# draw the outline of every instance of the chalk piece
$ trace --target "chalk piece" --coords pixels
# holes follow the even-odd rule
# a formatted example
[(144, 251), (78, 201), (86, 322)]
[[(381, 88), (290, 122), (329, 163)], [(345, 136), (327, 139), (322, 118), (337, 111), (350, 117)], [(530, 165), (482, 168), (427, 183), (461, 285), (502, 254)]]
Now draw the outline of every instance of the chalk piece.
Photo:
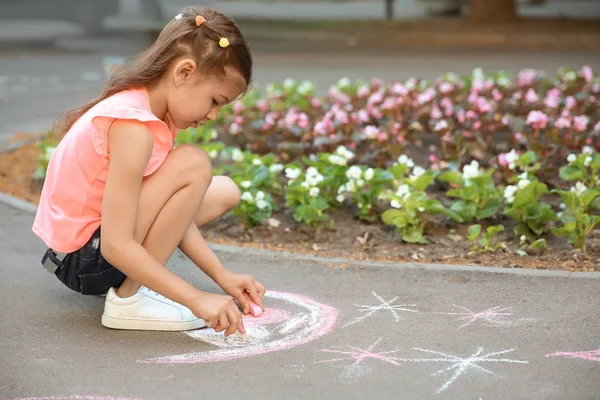
[(237, 336), (242, 339), (245, 340), (249, 339), (248, 338), (247, 334), (243, 334), (237, 330), (236, 330), (233, 335)]
[(261, 307), (253, 301), (249, 294), (250, 293), (244, 292), (244, 294), (250, 306), (250, 314), (255, 317), (258, 317), (262, 315), (263, 311)]

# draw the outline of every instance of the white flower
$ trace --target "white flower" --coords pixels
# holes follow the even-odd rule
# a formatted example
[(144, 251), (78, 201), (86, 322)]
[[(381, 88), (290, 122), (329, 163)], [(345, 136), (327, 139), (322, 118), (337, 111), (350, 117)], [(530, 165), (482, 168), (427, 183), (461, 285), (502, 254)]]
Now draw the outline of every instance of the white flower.
[(218, 155), (218, 151), (214, 149), (210, 150), (208, 154), (211, 159), (215, 159)]
[(309, 192), (309, 195), (312, 197), (316, 197), (319, 193), (320, 191), (318, 187), (312, 187)]
[(318, 176), (319, 174), (319, 170), (318, 172), (317, 168), (311, 166), (311, 167), (308, 168), (306, 173), (308, 177), (309, 176)]
[(525, 242), (527, 238), (526, 237), (525, 235), (521, 235), (520, 237), (520, 241), (523, 242)]
[(520, 180), (517, 185), (518, 187), (518, 189), (522, 190), (526, 188), (530, 183), (531, 182), (527, 179), (522, 179), (524, 180)]
[(559, 206), (561, 210), (562, 209), (564, 210), (566, 208), (566, 204), (565, 203), (561, 203)]
[(587, 156), (584, 161), (584, 166), (589, 166), (592, 161), (592, 157), (591, 156)]
[(403, 154), (399, 156), (398, 161), (401, 164), (407, 165), (409, 168), (413, 168), (415, 165), (412, 159), (409, 158), (405, 155)]
[(252, 164), (255, 165), (261, 165), (263, 164), (261, 160), (259, 158), (255, 158), (254, 160), (253, 158)]
[(475, 177), (479, 176), (479, 165), (477, 161), (473, 160), (470, 165), (465, 165), (463, 168), (463, 179), (467, 180)]
[(352, 159), (355, 155), (352, 151), (348, 150), (345, 146), (338, 146), (338, 148), (336, 150), (336, 154), (340, 156), (346, 158), (344, 159), (348, 160)]
[(210, 132), (210, 136), (213, 140), (217, 138), (218, 135), (216, 130), (214, 129), (213, 128)]
[(255, 200), (258, 201), (262, 200), (266, 197), (265, 196), (264, 192), (260, 191), (256, 193)]
[(586, 185), (581, 182), (577, 182), (575, 186), (573, 187), (571, 187), (571, 192), (574, 192), (578, 195), (576, 196), (581, 196), (587, 189)]
[(231, 157), (233, 161), (237, 162), (241, 162), (244, 160), (244, 156), (241, 150), (237, 149), (234, 149), (232, 152)]
[(264, 200), (258, 200), (256, 204), (257, 208), (261, 209), (261, 210), (267, 207), (268, 205), (268, 203)]
[(289, 179), (293, 180), (298, 178), (301, 173), (301, 170), (297, 168), (286, 168), (285, 171), (286, 177)]
[(249, 203), (253, 203), (254, 201), (252, 194), (249, 192), (245, 192), (241, 195), (241, 199)]
[(577, 158), (578, 157), (574, 154), (569, 154), (567, 158), (567, 161), (570, 163), (575, 162)]
[(351, 180), (346, 183), (346, 191), (353, 193), (356, 192), (357, 186), (356, 188), (355, 181), (353, 180)]
[(319, 182), (318, 178), (314, 176), (307, 175), (305, 179), (305, 183), (306, 183), (310, 186), (316, 186)]
[(588, 146), (584, 146), (582, 150), (582, 154), (592, 154), (594, 153), (594, 149), (592, 147)]
[(272, 164), (269, 168), (270, 172), (273, 173), (278, 173), (282, 171), (283, 171), (284, 167), (283, 164)]
[(391, 203), (390, 203), (393, 208), (399, 209), (401, 208), (401, 204), (396, 200), (392, 200)]
[(563, 214), (563, 212), (558, 212), (557, 215), (559, 218), (562, 218)]
[(351, 83), (350, 79), (347, 77), (343, 77), (338, 81), (337, 85), (339, 88), (343, 88), (349, 86)]
[(356, 181), (356, 185), (359, 187), (363, 187), (365, 183), (366, 182), (362, 179), (359, 179)]
[(365, 171), (364, 176), (364, 177), (366, 181), (370, 181), (372, 180), (374, 176), (374, 172), (373, 168), (369, 168)]
[(415, 166), (412, 173), (411, 179), (414, 179), (419, 177), (422, 175), (426, 172), (425, 169), (419, 166)]
[(336, 165), (343, 166), (347, 165), (347, 161), (346, 158), (336, 154), (333, 154), (328, 157), (330, 163)]
[(314, 89), (314, 85), (311, 81), (305, 80), (303, 80), (297, 88), (298, 93), (302, 95), (305, 95), (310, 93)]
[(418, 207), (418, 211), (423, 212), (425, 211), (425, 208), (421, 207)]
[(510, 152), (505, 155), (505, 158), (508, 163), (512, 164), (516, 162), (519, 158), (519, 156), (513, 148)]
[(448, 124), (446, 120), (441, 120), (435, 125), (434, 129), (435, 131), (439, 131), (444, 130), (448, 128)]
[(521, 173), (523, 174), (518, 175), (518, 179), (521, 180), (528, 179), (528, 173), (526, 172)]
[(354, 180), (360, 179), (362, 175), (362, 171), (360, 167), (358, 166), (351, 166), (346, 172), (346, 176), (351, 179), (356, 179)]
[(346, 190), (346, 189), (345, 185), (341, 185), (338, 189), (337, 193), (340, 194), (344, 193)]
[(345, 197), (341, 194), (337, 196), (336, 199), (339, 203), (342, 203), (344, 201)]
[(404, 184), (400, 186), (399, 186), (397, 190), (396, 195), (402, 197), (406, 198), (407, 197), (410, 195), (410, 189), (408, 185)]
[(505, 198), (508, 203), (512, 203), (513, 202), (515, 197), (515, 193), (517, 192), (517, 187), (513, 185), (510, 185), (505, 188), (504, 195)]
[(296, 81), (294, 79), (288, 78), (283, 81), (283, 86), (285, 89), (289, 89), (296, 85)]
[(252, 184), (251, 181), (246, 180), (246, 181), (241, 182), (240, 186), (244, 188), (250, 188)]

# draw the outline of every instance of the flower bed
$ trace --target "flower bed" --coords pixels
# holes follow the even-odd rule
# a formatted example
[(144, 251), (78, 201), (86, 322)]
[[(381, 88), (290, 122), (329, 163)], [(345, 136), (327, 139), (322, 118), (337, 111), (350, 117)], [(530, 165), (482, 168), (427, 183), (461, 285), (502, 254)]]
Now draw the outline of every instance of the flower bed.
[[(600, 218), (597, 211), (600, 207), (600, 80), (587, 66), (578, 70), (562, 69), (552, 78), (532, 70), (522, 70), (514, 77), (502, 72), (487, 75), (478, 69), (464, 78), (449, 73), (432, 82), (415, 78), (387, 84), (375, 78), (369, 83), (342, 79), (330, 88), (325, 96), (318, 96), (312, 83), (289, 80), (268, 85), (264, 95), (255, 90), (222, 110), (218, 121), (181, 132), (176, 144), (195, 143), (205, 148), (214, 161), (215, 173), (230, 175), (243, 192), (241, 205), (232, 213), (249, 228), (262, 225), (275, 226), (274, 212), (279, 219), (290, 217), (298, 224), (331, 231), (341, 222), (331, 215), (348, 217), (350, 212), (364, 226), (377, 226), (384, 232), (396, 232), (397, 243), (427, 244), (440, 226), (450, 238), (463, 231), (471, 254), (506, 252), (519, 255), (538, 254), (549, 243), (567, 243), (585, 254), (586, 242)], [(46, 140), (36, 177), (41, 178), (54, 143)]]

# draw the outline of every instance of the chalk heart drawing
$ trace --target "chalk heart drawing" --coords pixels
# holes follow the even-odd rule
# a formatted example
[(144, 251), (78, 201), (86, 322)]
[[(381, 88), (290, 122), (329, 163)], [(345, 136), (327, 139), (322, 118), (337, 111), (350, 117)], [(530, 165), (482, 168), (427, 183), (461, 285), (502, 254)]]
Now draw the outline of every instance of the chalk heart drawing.
[(11, 400), (137, 400), (132, 398), (118, 397), (108, 396), (86, 395), (70, 395), (62, 396), (33, 397), (22, 398), (16, 399)]
[(546, 355), (546, 357), (555, 357), (574, 358), (578, 358), (583, 359), (589, 361), (596, 361), (600, 362), (600, 349), (588, 351), (572, 352), (557, 352), (550, 354)]
[(440, 375), (447, 372), (454, 371), (453, 375), (437, 390), (437, 394), (443, 392), (451, 385), (462, 375), (466, 374), (471, 370), (481, 371), (490, 374), (498, 376), (499, 375), (479, 365), (482, 363), (511, 363), (528, 364), (528, 361), (499, 358), (493, 356), (509, 353), (515, 350), (513, 349), (490, 353), (483, 354), (483, 348), (479, 347), (476, 352), (466, 357), (461, 357), (432, 350), (417, 348), (412, 349), (431, 354), (437, 355), (437, 358), (428, 358), (406, 359), (403, 361), (416, 362), (429, 362), (433, 363), (438, 362), (447, 362), (452, 364), (449, 367), (441, 369), (431, 375), (432, 376)]
[(499, 306), (494, 307), (480, 311), (474, 311), (465, 307), (454, 305), (452, 306), (464, 310), (461, 312), (434, 312), (430, 314), (445, 315), (450, 315), (459, 316), (458, 321), (467, 321), (458, 327), (458, 329), (462, 329), (480, 320), (484, 325), (491, 326), (511, 326), (519, 322), (526, 321), (530, 321), (533, 319), (523, 318), (509, 320), (509, 317), (513, 317), (513, 313), (507, 311), (511, 310), (513, 307), (502, 308)]
[(266, 298), (279, 301), (294, 307), (293, 312), (277, 308), (265, 308), (265, 312), (260, 317), (244, 316), (244, 324), (248, 338), (243, 339), (234, 335), (227, 337), (220, 333), (208, 328), (184, 332), (190, 337), (212, 345), (218, 348), (209, 350), (148, 359), (138, 361), (144, 363), (204, 363), (224, 361), (239, 358), (259, 355), (291, 348), (310, 342), (330, 332), (334, 327), (337, 317), (337, 311), (332, 307), (318, 302), (308, 297), (290, 293), (269, 291), (265, 294)]

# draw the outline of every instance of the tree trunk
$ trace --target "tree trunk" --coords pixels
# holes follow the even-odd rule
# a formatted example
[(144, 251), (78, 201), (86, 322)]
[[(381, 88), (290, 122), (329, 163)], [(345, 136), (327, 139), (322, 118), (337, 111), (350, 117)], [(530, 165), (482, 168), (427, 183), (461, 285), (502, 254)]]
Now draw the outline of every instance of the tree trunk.
[(470, 5), (468, 19), (471, 22), (507, 22), (516, 20), (518, 18), (516, 10), (515, 0), (470, 0)]

